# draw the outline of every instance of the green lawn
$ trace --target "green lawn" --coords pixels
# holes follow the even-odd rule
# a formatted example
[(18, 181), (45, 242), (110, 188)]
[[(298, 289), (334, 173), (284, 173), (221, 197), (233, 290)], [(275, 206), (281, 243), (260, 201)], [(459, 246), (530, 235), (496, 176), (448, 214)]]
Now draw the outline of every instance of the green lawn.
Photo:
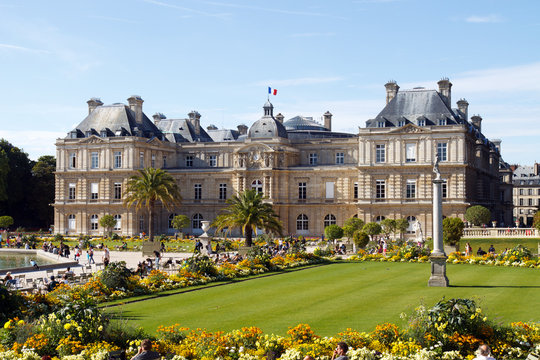
[(460, 250), (464, 251), (466, 242), (470, 243), (474, 253), (474, 255), (480, 246), (486, 251), (488, 250), (491, 244), (493, 244), (495, 248), (497, 253), (504, 251), (505, 248), (512, 248), (520, 244), (525, 247), (531, 250), (533, 254), (538, 254), (538, 245), (540, 242), (540, 238), (523, 238), (519, 239), (503, 238), (476, 238), (472, 239), (461, 239), (460, 244)]
[(531, 269), (464, 265), (448, 265), (447, 272), (452, 287), (446, 288), (427, 288), (430, 265), (414, 263), (387, 263), (365, 262), (361, 263), (337, 263), (320, 266), (222, 285), (209, 287), (109, 308), (108, 311), (128, 320), (131, 325), (144, 327), (148, 332), (154, 332), (158, 325), (170, 325), (176, 323), (192, 328), (203, 328), (226, 331), (244, 326), (259, 326), (265, 333), (285, 334), (289, 326), (305, 323), (310, 324), (316, 333), (323, 336), (332, 335), (349, 327), (359, 330), (372, 331), (377, 323), (392, 322), (401, 325), (400, 313), (405, 312), (409, 313), (421, 303), (431, 306), (443, 297), (476, 297), (489, 317), (506, 323), (513, 321), (540, 321), (540, 271)]

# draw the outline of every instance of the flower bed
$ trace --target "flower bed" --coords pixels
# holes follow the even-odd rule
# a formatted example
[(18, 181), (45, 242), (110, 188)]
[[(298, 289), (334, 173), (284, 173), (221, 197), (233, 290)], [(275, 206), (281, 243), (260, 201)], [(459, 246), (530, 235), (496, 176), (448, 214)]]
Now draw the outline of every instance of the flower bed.
[[(540, 351), (540, 323), (513, 323), (509, 326), (502, 326), (490, 321), (474, 301), (466, 299), (453, 299), (446, 301), (441, 301), (429, 310), (420, 305), (411, 316), (404, 316), (408, 321), (404, 329), (389, 323), (381, 324), (369, 333), (348, 329), (331, 337), (320, 337), (305, 323), (290, 328), (286, 336), (265, 334), (257, 327), (246, 327), (225, 333), (221, 331), (211, 332), (201, 329), (188, 329), (177, 324), (158, 328), (153, 350), (160, 352), (166, 359), (178, 360), (191, 359), (225, 359), (235, 360), (266, 359), (301, 360), (307, 355), (320, 359), (330, 359), (333, 350), (340, 341), (346, 342), (350, 348), (348, 355), (351, 360), (371, 360), (410, 359), (435, 360), (472, 359), (476, 348), (483, 343), (491, 345), (495, 358), (500, 360), (511, 359), (524, 359), (529, 353)], [(42, 354), (55, 354), (60, 360), (105, 360), (109, 351), (124, 349), (129, 358), (135, 354), (144, 334), (126, 336), (118, 343), (119, 338), (111, 337), (109, 328), (104, 328), (105, 321), (96, 314), (90, 316), (88, 325), (79, 317), (77, 309), (73, 306), (68, 310), (41, 317), (39, 321), (32, 325), (17, 319), (7, 321), (0, 333), (0, 358), (10, 360), (39, 360)]]

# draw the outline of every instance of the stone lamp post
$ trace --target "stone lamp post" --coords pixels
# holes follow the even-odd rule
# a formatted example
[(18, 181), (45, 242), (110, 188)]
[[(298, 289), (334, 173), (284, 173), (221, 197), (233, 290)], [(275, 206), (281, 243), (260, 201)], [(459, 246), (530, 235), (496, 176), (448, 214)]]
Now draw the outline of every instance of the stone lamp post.
[(203, 254), (210, 255), (210, 251), (209, 250), (212, 238), (212, 237), (207, 234), (207, 232), (210, 228), (210, 221), (201, 221), (201, 227), (203, 231), (203, 234), (202, 234), (198, 237), (201, 242), (203, 246), (201, 253)]
[(433, 170), (435, 174), (435, 178), (433, 181), (433, 232), (433, 250), (430, 256), (431, 266), (431, 275), (428, 282), (428, 286), (433, 287), (449, 287), (449, 281), (446, 275), (446, 261), (447, 257), (444, 251), (443, 242), (442, 215), (442, 185), (445, 181), (441, 179), (441, 175), (438, 166), (439, 162), (439, 158), (437, 153), (436, 161)]

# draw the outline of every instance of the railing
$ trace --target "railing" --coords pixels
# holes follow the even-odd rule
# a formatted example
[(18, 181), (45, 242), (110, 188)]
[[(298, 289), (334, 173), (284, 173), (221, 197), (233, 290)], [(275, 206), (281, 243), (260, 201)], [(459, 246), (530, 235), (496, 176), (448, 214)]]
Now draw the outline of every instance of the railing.
[(540, 232), (533, 228), (467, 228), (463, 230), (463, 238), (472, 238), (481, 237), (494, 238), (505, 237), (509, 238), (528, 237), (540, 237)]

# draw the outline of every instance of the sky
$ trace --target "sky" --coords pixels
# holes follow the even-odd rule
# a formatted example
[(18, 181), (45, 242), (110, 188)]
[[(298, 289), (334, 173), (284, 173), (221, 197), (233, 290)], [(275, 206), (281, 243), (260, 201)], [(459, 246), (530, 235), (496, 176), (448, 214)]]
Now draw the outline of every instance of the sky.
[(469, 115), (478, 114), (483, 117), (482, 130), (489, 139), (501, 139), (503, 159), (512, 164), (530, 165), (540, 161), (540, 19), (540, 0), (477, 0), (473, 1), (391, 0), (104, 0), (84, 1), (0, 0), (0, 137), (23, 149), (34, 161), (41, 155), (55, 155), (55, 139), (66, 136), (88, 113), (87, 100), (98, 96), (105, 104), (126, 103), (129, 96), (138, 94), (144, 99), (143, 110), (149, 118), (158, 111), (170, 118), (185, 118), (192, 109), (201, 112), (201, 126), (215, 125), (219, 128), (235, 128), (240, 124), (250, 125), (261, 117), (269, 86), (278, 90), (277, 96), (271, 96), (275, 114), (282, 113), (286, 120), (298, 115), (311, 116), (318, 121), (327, 110), (333, 114), (333, 130), (357, 133), (367, 120), (375, 117), (385, 106), (385, 82), (395, 80), (402, 90), (420, 86), (437, 90), (437, 81), (446, 76), (453, 83), (452, 104), (464, 97), (469, 103)]

